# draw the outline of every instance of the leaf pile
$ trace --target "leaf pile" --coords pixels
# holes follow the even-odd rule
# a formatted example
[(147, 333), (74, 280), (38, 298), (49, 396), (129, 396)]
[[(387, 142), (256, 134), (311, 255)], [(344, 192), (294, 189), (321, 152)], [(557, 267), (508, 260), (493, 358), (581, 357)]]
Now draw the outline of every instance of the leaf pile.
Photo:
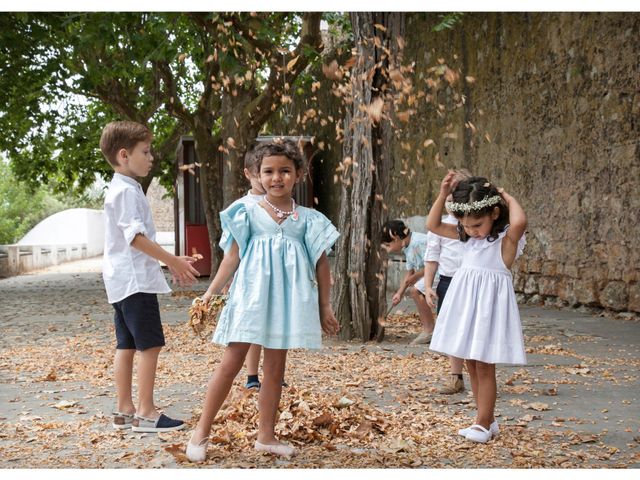
[(192, 329), (200, 338), (204, 338), (204, 332), (214, 330), (217, 323), (217, 317), (226, 303), (227, 296), (223, 295), (215, 295), (206, 305), (199, 296), (193, 300), (192, 304), (189, 308), (189, 320), (188, 324)]

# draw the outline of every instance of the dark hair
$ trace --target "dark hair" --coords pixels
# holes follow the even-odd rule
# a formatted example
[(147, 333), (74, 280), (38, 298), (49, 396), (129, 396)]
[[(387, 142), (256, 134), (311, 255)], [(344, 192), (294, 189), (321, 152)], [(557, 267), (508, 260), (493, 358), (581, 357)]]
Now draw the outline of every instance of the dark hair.
[(152, 140), (153, 136), (149, 129), (146, 126), (136, 122), (126, 121), (115, 121), (107, 124), (103, 129), (99, 146), (106, 160), (113, 166), (118, 166), (117, 155), (118, 151), (123, 148), (130, 151), (140, 142)]
[[(262, 162), (264, 158), (272, 156), (285, 156), (293, 162), (296, 169), (304, 172), (306, 168), (306, 163), (299, 147), (297, 143), (290, 139), (280, 138), (276, 138), (268, 142), (259, 143), (253, 150), (252, 155), (253, 164), (255, 171), (259, 173), (261, 168)], [(247, 160), (245, 156), (245, 166)]]
[[(471, 203), (476, 201), (480, 201), (488, 197), (500, 195), (496, 187), (483, 177), (473, 177), (459, 182), (452, 193), (453, 203)], [(500, 210), (497, 218), (493, 223), (491, 231), (486, 239), (491, 242), (495, 241), (508, 224), (509, 220), (509, 212), (505, 203), (501, 200), (498, 204), (485, 207), (481, 209), (468, 214), (453, 212), (454, 216), (459, 220), (467, 216), (478, 218), (485, 216), (491, 215), (496, 207)], [(459, 222), (457, 228), (461, 242), (468, 242), (469, 237), (465, 232)]]
[(256, 164), (255, 149), (259, 145), (257, 142), (253, 142), (249, 147), (244, 157), (244, 167), (252, 173), (257, 174), (259, 169), (256, 168)]
[(388, 243), (394, 240), (393, 236), (402, 239), (406, 238), (411, 232), (409, 228), (400, 220), (390, 220), (383, 225), (381, 239), (381, 243)]

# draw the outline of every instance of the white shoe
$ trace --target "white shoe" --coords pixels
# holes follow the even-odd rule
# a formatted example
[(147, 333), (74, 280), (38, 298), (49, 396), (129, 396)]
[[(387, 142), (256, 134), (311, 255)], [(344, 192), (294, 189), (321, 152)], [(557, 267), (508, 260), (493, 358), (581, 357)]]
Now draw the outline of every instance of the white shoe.
[[(492, 434), (492, 437), (495, 437), (499, 435), (499, 426), (497, 420), (493, 420), (495, 421), (490, 424), (489, 430)], [(467, 434), (472, 427), (468, 427), (466, 428), (460, 429), (458, 432), (459, 435), (466, 437)]]
[(486, 443), (491, 440), (493, 436), (491, 431), (486, 429), (482, 426), (477, 424), (470, 426), (465, 437), (468, 441), (469, 440), (480, 443)]
[(289, 458), (297, 454), (297, 450), (289, 445), (280, 443), (276, 444), (263, 444), (257, 441), (256, 440), (254, 447), (256, 451), (270, 453), (275, 455), (284, 457)]
[(432, 337), (432, 333), (425, 332), (423, 331), (415, 338), (410, 342), (410, 346), (411, 345), (430, 344)]
[(187, 444), (186, 451), (186, 455), (189, 461), (196, 463), (205, 461), (209, 440), (208, 436), (204, 439), (197, 445), (192, 443), (193, 435)]

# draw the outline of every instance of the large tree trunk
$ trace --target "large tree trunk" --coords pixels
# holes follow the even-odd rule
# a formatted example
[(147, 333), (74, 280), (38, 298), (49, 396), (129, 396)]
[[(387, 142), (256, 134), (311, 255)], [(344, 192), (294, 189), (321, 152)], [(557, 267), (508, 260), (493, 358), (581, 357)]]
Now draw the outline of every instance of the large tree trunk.
[[(332, 303), (341, 324), (341, 337), (345, 339), (357, 337), (366, 342), (379, 333), (380, 323), (386, 308), (386, 263), (380, 251), (380, 232), (385, 219), (389, 172), (391, 163), (390, 152), (391, 126), (389, 120), (392, 108), (387, 92), (389, 87), (388, 67), (398, 63), (397, 37), (403, 33), (404, 15), (400, 13), (374, 13), (361, 12), (350, 14), (356, 45), (356, 63), (351, 74), (353, 102), (351, 112), (346, 115), (343, 170), (339, 227), (342, 237), (338, 246), (334, 271), (335, 284), (332, 294)], [(372, 105), (384, 101), (382, 116), (377, 115)], [(375, 23), (384, 28), (374, 28)], [(385, 54), (385, 47), (391, 55)]]
[(244, 175), (244, 156), (257, 136), (258, 128), (250, 124), (247, 117), (240, 114), (255, 97), (255, 91), (240, 89), (235, 97), (225, 92), (222, 101), (222, 136), (224, 149), (223, 168), (224, 187), (223, 192), (223, 203), (225, 207), (238, 198), (244, 195), (249, 188), (249, 184)]
[(217, 246), (222, 233), (219, 213), (223, 208), (223, 199), (222, 188), (223, 178), (221, 160), (222, 156), (219, 148), (221, 140), (212, 136), (210, 128), (201, 126), (194, 131), (195, 146), (197, 157), (200, 163), (199, 176), (201, 191), (201, 196), (211, 248), (211, 276), (215, 275), (222, 259), (223, 253)]

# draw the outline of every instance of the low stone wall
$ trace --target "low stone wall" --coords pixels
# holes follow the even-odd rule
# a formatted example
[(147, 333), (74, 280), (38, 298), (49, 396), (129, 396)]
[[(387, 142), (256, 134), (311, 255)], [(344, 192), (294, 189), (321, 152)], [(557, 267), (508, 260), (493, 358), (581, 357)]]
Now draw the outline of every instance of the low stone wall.
[(8, 277), (58, 264), (69, 261), (82, 259), (88, 257), (87, 244), (75, 244), (73, 245), (55, 245), (51, 246), (47, 245), (0, 245), (0, 278)]

